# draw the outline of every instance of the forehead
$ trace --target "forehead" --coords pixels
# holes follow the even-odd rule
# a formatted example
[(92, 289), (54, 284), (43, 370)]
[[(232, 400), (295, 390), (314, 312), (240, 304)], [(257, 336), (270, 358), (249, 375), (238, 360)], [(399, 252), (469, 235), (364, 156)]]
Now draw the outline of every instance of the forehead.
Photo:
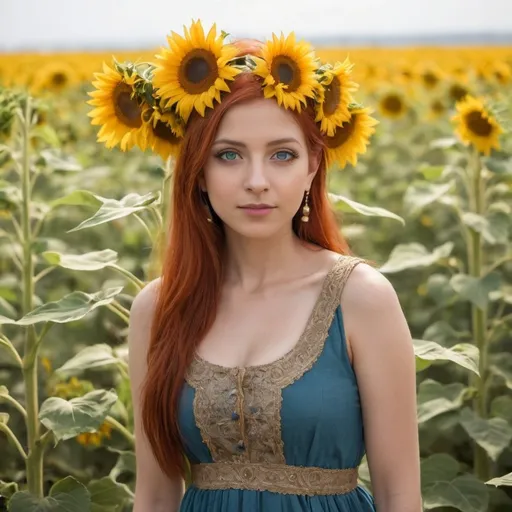
[(226, 112), (220, 124), (215, 138), (234, 138), (247, 143), (260, 140), (274, 140), (282, 138), (293, 137), (301, 142), (305, 142), (304, 135), (299, 125), (291, 113), (278, 105), (274, 98), (266, 100), (262, 98), (234, 106)]

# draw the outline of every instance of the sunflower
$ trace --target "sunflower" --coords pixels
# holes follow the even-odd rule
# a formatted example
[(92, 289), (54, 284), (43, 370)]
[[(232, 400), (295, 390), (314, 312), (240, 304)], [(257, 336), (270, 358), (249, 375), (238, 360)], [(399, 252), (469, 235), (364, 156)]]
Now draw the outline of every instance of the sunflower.
[(499, 85), (507, 85), (512, 79), (512, 67), (505, 62), (501, 61), (494, 62), (494, 65), (492, 71), (493, 76), (494, 80), (498, 82)]
[(40, 92), (44, 91), (51, 92), (59, 92), (79, 82), (79, 77), (73, 68), (65, 62), (55, 61), (44, 66), (36, 71), (32, 79), (31, 88), (34, 92)]
[(315, 74), (317, 63), (314, 52), (309, 44), (305, 42), (296, 42), (293, 31), (285, 38), (282, 33), (279, 39), (274, 33), (272, 37), (272, 41), (268, 40), (262, 49), (262, 58), (256, 58), (256, 66), (253, 72), (264, 79), (264, 98), (276, 97), (278, 104), (300, 112), (302, 105), (306, 106), (307, 98), (315, 98), (318, 90), (318, 81)]
[(135, 96), (134, 87), (137, 75), (124, 72), (122, 67), (116, 65), (114, 69), (103, 63), (103, 73), (95, 73), (96, 80), (92, 83), (96, 90), (88, 93), (93, 99), (87, 103), (95, 107), (87, 116), (92, 117), (91, 124), (101, 126), (97, 137), (98, 142), (104, 142), (107, 148), (112, 148), (119, 144), (122, 151), (126, 151), (130, 149), (136, 144), (145, 149), (143, 138), (142, 105), (140, 100)]
[(437, 119), (443, 116), (446, 112), (446, 106), (442, 100), (440, 99), (435, 99), (430, 103), (429, 110), (429, 118), (432, 119)]
[(319, 82), (325, 87), (322, 87), (319, 101), (316, 108), (316, 116), (315, 121), (321, 123), (321, 131), (329, 136), (333, 136), (336, 128), (340, 126), (350, 119), (349, 105), (353, 100), (351, 93), (357, 90), (358, 86), (350, 77), (353, 66), (347, 58), (343, 63), (338, 62), (333, 66), (323, 66), (319, 72)]
[(389, 118), (393, 119), (397, 119), (401, 118), (405, 114), (407, 110), (407, 106), (403, 97), (399, 92), (390, 92), (381, 96), (379, 103), (379, 109), (382, 115)]
[(240, 70), (228, 63), (237, 56), (238, 50), (234, 45), (223, 45), (224, 35), (217, 36), (215, 23), (206, 36), (200, 21), (193, 22), (189, 30), (184, 26), (185, 38), (174, 32), (167, 39), (170, 48), (164, 48), (155, 56), (158, 60), (153, 75), (153, 86), (158, 89), (158, 94), (167, 108), (175, 104), (178, 113), (186, 122), (194, 109), (203, 117), (206, 107), (213, 108), (214, 99), (220, 103), (220, 93), (230, 91), (226, 81), (233, 80)]
[(469, 92), (466, 86), (459, 82), (454, 82), (449, 85), (448, 91), (448, 95), (453, 104), (454, 103), (458, 102), (464, 99), (464, 98)]
[(336, 129), (334, 136), (325, 138), (327, 149), (326, 156), (328, 168), (336, 163), (343, 169), (349, 161), (354, 167), (357, 163), (357, 155), (365, 153), (368, 145), (370, 137), (375, 131), (375, 126), (379, 122), (370, 116), (371, 110), (358, 105), (350, 107), (351, 119)]
[(182, 120), (173, 111), (169, 111), (162, 113), (157, 110), (146, 107), (143, 113), (144, 127), (144, 140), (146, 146), (166, 160), (171, 156), (176, 157), (179, 151), (182, 139), (184, 135), (184, 126)]
[(457, 103), (456, 108), (458, 113), (451, 119), (457, 123), (456, 132), (462, 141), (467, 145), (471, 144), (475, 146), (478, 151), (488, 156), (490, 155), (492, 148), (499, 149), (499, 136), (504, 130), (488, 110), (481, 99), (468, 95), (462, 101)]

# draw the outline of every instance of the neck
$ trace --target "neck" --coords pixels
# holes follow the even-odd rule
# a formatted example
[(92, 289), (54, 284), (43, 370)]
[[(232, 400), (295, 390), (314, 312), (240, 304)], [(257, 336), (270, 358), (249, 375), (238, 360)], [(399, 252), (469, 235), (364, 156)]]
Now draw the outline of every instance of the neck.
[(302, 243), (290, 228), (284, 232), (280, 232), (271, 238), (248, 238), (237, 235), (232, 237), (227, 233), (226, 283), (230, 286), (240, 287), (248, 292), (254, 292), (281, 279), (286, 275), (299, 274), (308, 252), (303, 242)]

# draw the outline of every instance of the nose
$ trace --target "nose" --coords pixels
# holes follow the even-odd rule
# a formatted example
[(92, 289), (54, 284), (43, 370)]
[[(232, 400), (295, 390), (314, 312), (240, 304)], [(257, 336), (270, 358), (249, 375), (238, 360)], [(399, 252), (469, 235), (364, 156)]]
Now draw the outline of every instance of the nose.
[(256, 162), (254, 161), (247, 164), (247, 171), (245, 181), (245, 189), (257, 193), (259, 193), (269, 189), (269, 185), (267, 175), (264, 164), (261, 162)]

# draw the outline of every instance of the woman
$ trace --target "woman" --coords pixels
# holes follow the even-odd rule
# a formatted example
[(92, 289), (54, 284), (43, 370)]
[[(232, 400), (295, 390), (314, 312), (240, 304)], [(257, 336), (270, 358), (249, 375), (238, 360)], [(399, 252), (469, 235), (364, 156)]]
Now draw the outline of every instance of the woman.
[[(364, 151), (375, 122), (351, 96), (357, 86), (350, 80), (350, 63), (319, 66), (309, 46), (290, 37), (276, 38), (264, 44), (226, 44), (213, 28), (206, 36), (198, 21), (182, 36), (171, 34), (168, 49), (162, 50), (150, 81), (162, 115), (173, 114), (169, 124), (177, 138), (183, 128), (173, 183), (170, 231), (161, 278), (149, 283), (133, 302), (129, 334), (130, 368), (135, 420), (137, 475), (134, 512), (231, 512), (240, 511), (417, 512), (421, 511), (414, 358), (410, 334), (394, 290), (386, 278), (362, 260), (351, 255), (328, 204), (326, 166), (343, 166)], [(358, 484), (357, 468), (366, 451), (374, 498)], [(183, 481), (191, 467), (191, 483), (185, 492)]]

